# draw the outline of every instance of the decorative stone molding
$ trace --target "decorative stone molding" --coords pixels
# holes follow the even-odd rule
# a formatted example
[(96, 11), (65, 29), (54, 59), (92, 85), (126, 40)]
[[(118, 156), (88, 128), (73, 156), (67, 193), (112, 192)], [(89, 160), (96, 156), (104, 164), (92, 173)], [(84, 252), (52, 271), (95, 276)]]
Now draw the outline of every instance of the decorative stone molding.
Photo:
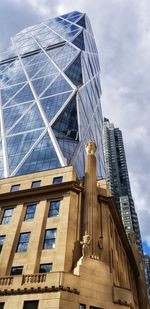
[(25, 294), (38, 293), (47, 293), (52, 292), (65, 291), (70, 293), (79, 294), (80, 294), (79, 290), (75, 289), (76, 288), (65, 287), (61, 285), (57, 286), (54, 286), (54, 285), (50, 287), (47, 286), (43, 287), (32, 287), (26, 288), (10, 289), (0, 290), (0, 296), (9, 295)]

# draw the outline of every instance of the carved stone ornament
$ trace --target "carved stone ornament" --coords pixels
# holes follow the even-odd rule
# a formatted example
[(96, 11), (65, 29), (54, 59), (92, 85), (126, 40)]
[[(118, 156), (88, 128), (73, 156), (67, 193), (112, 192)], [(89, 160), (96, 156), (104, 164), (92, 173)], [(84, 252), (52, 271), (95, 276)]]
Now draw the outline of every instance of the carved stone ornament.
[(82, 246), (82, 254), (84, 257), (87, 253), (87, 251), (91, 241), (91, 239), (90, 234), (89, 236), (86, 230), (85, 232), (85, 236), (84, 234), (83, 239), (80, 243)]
[(103, 249), (103, 236), (99, 236), (98, 243), (99, 249)]
[(131, 231), (128, 235), (129, 239), (131, 244), (136, 244), (136, 235), (134, 231)]
[(94, 141), (90, 140), (85, 147), (86, 151), (87, 154), (90, 155), (94, 155), (96, 151), (97, 147)]

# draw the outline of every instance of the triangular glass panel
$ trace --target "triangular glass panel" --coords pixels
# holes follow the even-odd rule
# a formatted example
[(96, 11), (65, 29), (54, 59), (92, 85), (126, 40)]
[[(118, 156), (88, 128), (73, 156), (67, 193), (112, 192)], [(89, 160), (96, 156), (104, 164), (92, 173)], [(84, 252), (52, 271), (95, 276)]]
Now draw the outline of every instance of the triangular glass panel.
[(67, 164), (70, 164), (73, 157), (75, 151), (79, 143), (78, 141), (75, 141), (63, 136), (61, 139), (60, 134), (58, 134), (58, 133), (54, 131), (56, 137), (62, 152), (64, 156), (67, 160)]
[(15, 86), (5, 88), (1, 90), (1, 94), (2, 102), (3, 105), (7, 102), (20, 90), (25, 86), (25, 83), (21, 83), (23, 84), (13, 85)]
[(67, 13), (60, 16), (61, 17), (65, 19), (67, 19), (74, 15), (76, 16), (77, 15), (81, 13), (77, 11), (73, 11), (68, 13)]
[(17, 175), (29, 173), (33, 173), (38, 171), (47, 170), (49, 169), (61, 167), (61, 165), (58, 158), (53, 145), (51, 141), (50, 137), (48, 133), (46, 133), (41, 139), (28, 158), (22, 166), (17, 173)]
[(77, 21), (77, 24), (81, 26), (86, 29), (85, 16), (81, 17), (83, 18), (79, 18), (81, 19)]
[(82, 50), (85, 50), (85, 46), (84, 42), (83, 31), (72, 41), (73, 44)]
[(74, 85), (78, 86), (82, 85), (82, 76), (81, 61), (81, 55), (79, 55), (73, 63), (69, 66), (65, 72), (65, 73), (74, 84)]
[(48, 58), (46, 64), (45, 62), (43, 63), (38, 63), (31, 65), (27, 66), (26, 69), (27, 72), (30, 78), (31, 78), (35, 75), (36, 75), (39, 70), (43, 67), (45, 67), (45, 63), (47, 66), (48, 60)]
[(52, 127), (55, 132), (57, 132), (57, 136), (58, 138), (58, 133), (61, 138), (63, 137), (67, 137), (74, 140), (78, 140), (78, 127), (77, 116), (76, 101), (76, 97), (74, 96), (65, 109), (61, 114), (57, 120), (55, 122)]
[(6, 132), (12, 127), (15, 123), (25, 112), (31, 105), (33, 102), (33, 101), (28, 103), (17, 105), (19, 106), (15, 106), (3, 109), (4, 124)]
[(43, 131), (44, 130), (35, 130), (37, 131), (27, 132), (29, 133), (20, 134), (8, 137), (6, 138), (7, 146), (8, 157), (9, 163), (10, 173), (14, 172), (13, 171), (21, 161), (38, 138)]
[(51, 82), (55, 79), (57, 75), (56, 74), (54, 75), (50, 75), (45, 77), (32, 80), (32, 83), (36, 92), (36, 93), (38, 96), (41, 95)]
[(44, 97), (53, 95), (69, 91), (73, 90), (72, 89), (71, 87), (62, 75), (59, 75), (59, 76), (50, 86), (42, 95)]
[(79, 178), (82, 178), (84, 175), (84, 169), (85, 171), (84, 166), (85, 159), (84, 156), (84, 152), (83, 147), (85, 146), (82, 146), (82, 147), (76, 158), (76, 160), (74, 166), (75, 169)]
[(33, 101), (34, 99), (31, 89), (29, 85), (30, 84), (26, 84), (26, 86), (16, 94), (13, 98), (9, 103), (9, 104), (6, 105), (9, 106), (16, 105), (18, 104), (30, 101)]
[(34, 77), (35, 79), (35, 77), (37, 78), (42, 77), (48, 75), (54, 74), (58, 74), (59, 72), (54, 65), (50, 62), (49, 63), (45, 63), (47, 64), (43, 66), (45, 67), (42, 67), (40, 71), (38, 71)]
[(9, 134), (15, 134), (20, 132), (24, 132), (30, 130), (34, 130), (38, 128), (44, 128), (45, 126), (42, 117), (38, 108), (37, 104), (35, 103), (31, 109), (26, 113), (16, 125), (10, 132)]
[(25, 66), (31, 64), (33, 64), (43, 62), (47, 62), (47, 57), (44, 52), (37, 52), (39, 53), (31, 54), (27, 56), (22, 57), (22, 60)]
[(63, 54), (59, 55), (53, 59), (56, 64), (59, 68), (59, 69), (64, 70), (73, 60), (74, 59), (75, 59), (78, 54), (78, 51), (74, 52), (76, 53), (74, 53), (69, 54), (68, 52), (68, 56), (66, 53), (65, 57)]
[(49, 122), (50, 122), (57, 113), (62, 106), (69, 97), (72, 92), (67, 92), (62, 94), (50, 97), (48, 97), (44, 99), (41, 98), (40, 101), (44, 111), (46, 115)]

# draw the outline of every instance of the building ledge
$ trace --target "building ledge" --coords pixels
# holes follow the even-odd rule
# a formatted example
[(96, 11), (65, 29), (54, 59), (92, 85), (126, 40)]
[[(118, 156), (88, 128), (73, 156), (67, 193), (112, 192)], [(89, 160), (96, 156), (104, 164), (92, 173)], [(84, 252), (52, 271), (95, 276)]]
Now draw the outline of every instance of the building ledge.
[(46, 292), (44, 293), (63, 291), (70, 292), (68, 293), (80, 294), (78, 287), (79, 287), (78, 276), (73, 275), (68, 273), (60, 272), (54, 272), (50, 273), (42, 273), (38, 274), (26, 275), (8, 276), (0, 277), (0, 295), (24, 294), (31, 293), (41, 293)]

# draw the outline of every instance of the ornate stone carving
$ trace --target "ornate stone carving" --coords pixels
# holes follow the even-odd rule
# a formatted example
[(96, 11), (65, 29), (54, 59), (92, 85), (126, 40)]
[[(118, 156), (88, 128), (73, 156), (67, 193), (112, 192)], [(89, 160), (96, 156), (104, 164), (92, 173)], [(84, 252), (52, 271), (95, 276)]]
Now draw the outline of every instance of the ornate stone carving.
[(103, 236), (99, 236), (98, 243), (98, 245), (99, 249), (103, 249)]
[(87, 154), (90, 155), (94, 155), (96, 151), (97, 147), (94, 141), (90, 140), (85, 147), (86, 151)]
[(82, 252), (83, 258), (86, 254), (87, 255), (88, 248), (90, 244), (91, 240), (90, 234), (89, 236), (86, 230), (85, 232), (85, 236), (84, 234), (83, 239), (80, 243), (82, 246)]
[(132, 244), (136, 244), (136, 235), (134, 231), (131, 231), (128, 235), (130, 243)]

